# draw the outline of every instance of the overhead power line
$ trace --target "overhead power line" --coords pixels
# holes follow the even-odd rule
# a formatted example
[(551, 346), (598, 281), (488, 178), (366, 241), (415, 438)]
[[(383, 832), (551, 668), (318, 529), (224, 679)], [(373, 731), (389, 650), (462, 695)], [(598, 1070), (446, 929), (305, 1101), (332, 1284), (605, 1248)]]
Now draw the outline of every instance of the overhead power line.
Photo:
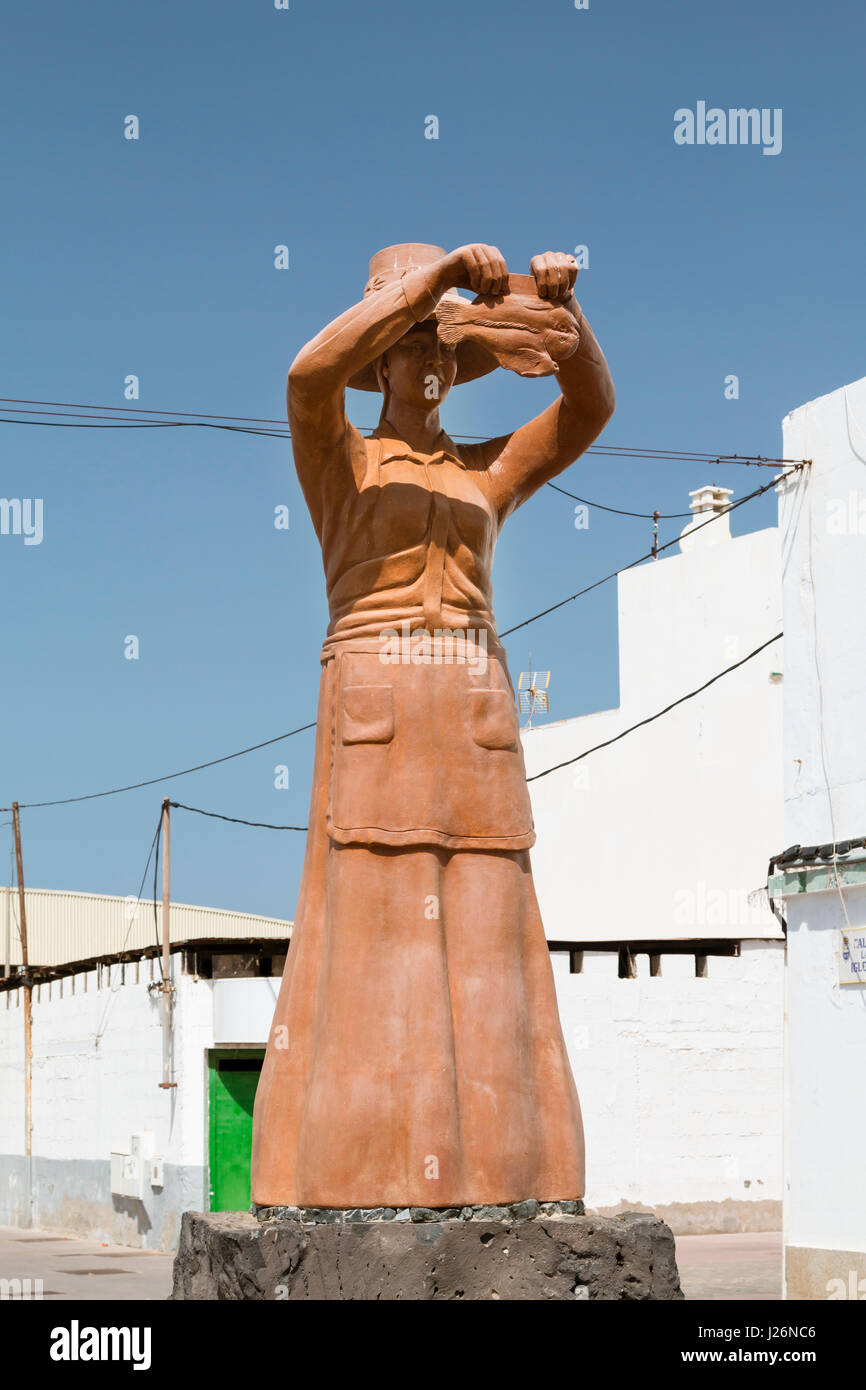
[(149, 786), (202, 770), (247, 754), (288, 738), (306, 730), (317, 727), (315, 721), (288, 732), (243, 749), (173, 773), (96, 793), (36, 803), (20, 803), (20, 809), (33, 809), (71, 804), (105, 797)]
[(650, 513), (642, 513), (615, 508), (583, 498), (549, 481), (546, 486), (587, 506), (618, 515), (654, 521), (672, 519), (693, 518), (696, 514), (692, 511), (672, 514)]
[[(0, 403), (8, 407), (7, 415), (0, 418), (1, 423), (55, 424), (60, 427), (133, 428), (210, 427), (271, 437), (290, 439), (291, 435), (285, 421), (274, 418), (219, 415), (202, 412), (176, 412), (128, 406), (111, 406), (0, 397)], [(628, 457), (674, 461), (773, 467), (777, 465), (804, 462), (762, 456), (700, 451), (662, 450), (641, 446), (596, 445), (584, 452), (603, 456)], [(68, 420), (14, 420), (7, 416), (68, 416)], [(469, 442), (483, 442), (488, 436), (455, 434), (453, 438)], [(108, 422), (101, 424), (85, 424), (89, 421)], [(275, 426), (277, 429), (264, 429), (260, 426)], [(111, 412), (90, 415), (84, 412)]]
[(10, 419), (0, 416), (0, 423), (63, 428), (110, 429), (116, 428), (127, 429), (161, 429), (202, 427), (240, 433), (285, 439), (290, 439), (288, 432), (256, 429), (249, 427), (215, 423), (208, 421), (133, 421), (115, 420), (102, 424), (82, 421), (79, 416), (74, 420), (36, 420)]
[(211, 818), (215, 818), (228, 822), (260, 828), (266, 828), (277, 830), (306, 831), (308, 826), (281, 825), (251, 821), (222, 814), (208, 811), (172, 801), (168, 804), (173, 808), (182, 809)]
[[(617, 570), (612, 572), (566, 598), (513, 626), (500, 634), (501, 639), (544, 617), (642, 563), (656, 556), (674, 545), (679, 544), (681, 537), (676, 538), (641, 556)], [(778, 476), (759, 488), (721, 509), (699, 525), (694, 527), (689, 534), (693, 535), (739, 507), (770, 490), (780, 481)]]
[[(66, 428), (109, 429), (117, 428), (144, 429), (188, 428), (197, 426), (226, 431), (287, 440), (292, 439), (289, 431), (259, 429), (241, 425), (221, 424), (208, 421), (141, 421), (111, 420), (107, 423), (99, 423), (63, 420), (12, 420), (0, 416), (0, 423)], [(787, 461), (779, 460), (723, 458), (711, 455), (695, 455), (686, 460), (666, 454), (653, 454), (622, 450), (608, 450), (598, 446), (586, 450), (585, 453), (627, 458), (656, 458), (674, 461), (694, 461), (712, 465), (727, 462), (754, 464), (758, 466), (773, 466)], [(692, 517), (692, 512), (668, 514), (642, 513), (616, 508), (581, 497), (549, 481), (548, 487), (585, 505), (614, 514), (654, 521)], [(456, 435), (452, 437), (466, 441), (485, 439), (485, 436)]]
[[(277, 424), (285, 427), (285, 421), (264, 417), (246, 417), (199, 412), (183, 412), (159, 410), (151, 410), (145, 407), (104, 405), (9, 398), (0, 398), (0, 404), (28, 406), (48, 406), (61, 409), (68, 408), (75, 411), (101, 411), (120, 412), (132, 415), (156, 415), (173, 418), (205, 419), (256, 424)], [(17, 413), (34, 414), (43, 412), (35, 411), (22, 411)]]
[[(128, 940), (133, 928), (141, 901), (148, 870), (154, 851), (157, 846), (159, 837), (162, 817), (160, 815), (150, 848), (136, 898), (135, 905), (129, 916), (129, 924), (120, 951), (121, 955), (125, 952)], [(108, 1000), (94, 1039), (97, 1046), (102, 1038), (114, 997), (114, 992), (109, 989)], [(109, 971), (109, 986), (110, 984), (110, 969)]]
[(615, 743), (628, 735), (660, 718), (678, 706), (694, 698), (723, 677), (747, 663), (783, 636), (781, 632), (762, 644), (740, 660), (721, 671), (696, 689), (672, 702), (657, 713), (644, 719), (622, 731), (615, 736), (596, 745), (573, 758), (566, 760), (528, 778), (526, 782), (532, 782), (580, 761), (592, 754)]

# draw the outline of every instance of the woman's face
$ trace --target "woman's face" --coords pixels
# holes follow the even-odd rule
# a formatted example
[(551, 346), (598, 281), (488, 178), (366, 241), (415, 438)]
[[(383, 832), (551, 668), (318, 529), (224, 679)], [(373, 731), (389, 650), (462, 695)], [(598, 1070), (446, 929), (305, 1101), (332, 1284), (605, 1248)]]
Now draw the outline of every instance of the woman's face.
[(433, 323), (423, 323), (415, 326), (384, 354), (382, 369), (390, 394), (405, 403), (420, 409), (432, 409), (444, 399), (454, 382), (457, 370), (455, 350), (442, 344)]

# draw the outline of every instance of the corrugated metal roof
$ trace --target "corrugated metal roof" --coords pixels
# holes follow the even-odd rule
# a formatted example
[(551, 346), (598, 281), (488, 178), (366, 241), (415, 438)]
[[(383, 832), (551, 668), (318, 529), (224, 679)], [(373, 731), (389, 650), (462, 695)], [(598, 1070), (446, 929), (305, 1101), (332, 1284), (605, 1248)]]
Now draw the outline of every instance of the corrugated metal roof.
[[(153, 901), (105, 895), (34, 889), (25, 889), (29, 962), (34, 966), (51, 966), (96, 958), (156, 945), (161, 939), (162, 904), (157, 902), (155, 923)], [(170, 914), (170, 942), (178, 944), (196, 940), (285, 939), (291, 935), (292, 922), (231, 911), (172, 902)], [(18, 891), (0, 888), (0, 961), (5, 960), (7, 893), (10, 908), (11, 964), (22, 964), (18, 924), (19, 912)]]

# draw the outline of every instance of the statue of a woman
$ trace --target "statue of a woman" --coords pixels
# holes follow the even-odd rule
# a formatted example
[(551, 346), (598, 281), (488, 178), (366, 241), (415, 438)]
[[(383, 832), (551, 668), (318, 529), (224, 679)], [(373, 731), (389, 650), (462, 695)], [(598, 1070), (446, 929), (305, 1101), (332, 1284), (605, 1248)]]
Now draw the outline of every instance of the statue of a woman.
[[(551, 252), (532, 260), (534, 303), (513, 298), (506, 264), (496, 248), (474, 244), (451, 252), (416, 244), (392, 247), (374, 257), (365, 296), (301, 350), (289, 372), (288, 401), (296, 468), (322, 549), (331, 619), (323, 649), (310, 829), (292, 941), (255, 1104), (252, 1187), (254, 1204), (336, 1208), (445, 1207), (579, 1198), (584, 1192), (583, 1132), (579, 1104), (558, 1017), (553, 976), (528, 859), (534, 836), (513, 692), (493, 616), (491, 570), (496, 537), (507, 516), (589, 447), (614, 411), (614, 390), (604, 357), (571, 292), (578, 272), (571, 256)], [(529, 338), (556, 373), (561, 396), (522, 428), (483, 443), (456, 446), (440, 426), (439, 405), (453, 385), (524, 357)], [(380, 425), (366, 439), (345, 418), (346, 385), (383, 392)], [(456, 290), (482, 295), (480, 315)]]

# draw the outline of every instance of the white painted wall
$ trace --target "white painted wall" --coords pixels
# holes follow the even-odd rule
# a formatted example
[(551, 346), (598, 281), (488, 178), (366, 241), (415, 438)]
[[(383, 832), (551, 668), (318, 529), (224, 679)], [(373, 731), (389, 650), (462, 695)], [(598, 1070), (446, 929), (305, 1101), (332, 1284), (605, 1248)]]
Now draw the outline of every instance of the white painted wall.
[(708, 978), (695, 978), (693, 957), (663, 956), (662, 977), (649, 977), (647, 957), (638, 957), (638, 979), (619, 979), (615, 954), (585, 955), (583, 974), (569, 974), (568, 952), (553, 954), (560, 1015), (583, 1111), (587, 1146), (587, 1207), (593, 1210), (650, 1206), (679, 1232), (698, 1230), (779, 1229), (782, 1161), (782, 1070), (781, 1025), (785, 956), (779, 943), (745, 943), (742, 958), (710, 958)]
[[(759, 890), (766, 882), (768, 859), (782, 846), (781, 767), (782, 687), (769, 677), (782, 669), (781, 641), (698, 697), (585, 760), (530, 784), (538, 840), (531, 857), (548, 940), (677, 939), (691, 936), (781, 938), (781, 930)], [(658, 711), (732, 664), (782, 629), (778, 529), (772, 528), (731, 539), (726, 517), (690, 538), (689, 549), (629, 571), (619, 578), (620, 707), (534, 728), (522, 735), (529, 777), (574, 756)], [(550, 695), (556, 700), (556, 670)]]
[[(780, 518), (783, 540), (786, 653), (785, 739), (784, 746), (785, 806), (784, 844), (817, 844), (866, 834), (866, 604), (866, 378), (795, 410), (783, 423), (785, 458), (812, 458), (812, 469), (783, 499)], [(838, 984), (838, 930), (846, 921), (838, 891), (791, 895), (787, 900), (789, 940), (785, 1246), (866, 1253), (866, 1205), (858, 1188), (866, 1142), (866, 1113), (857, 1076), (866, 1048), (866, 988)], [(845, 906), (852, 926), (866, 925), (866, 889), (845, 888)]]
[(260, 978), (251, 979), (228, 979), (213, 981), (213, 1032), (216, 1046), (254, 1044), (265, 1046), (269, 1039), (269, 1033), (280, 985), (280, 978)]
[[(33, 990), (33, 1145), (35, 1164), (34, 1223), (146, 1248), (172, 1248), (183, 1209), (207, 1209), (208, 1116), (207, 1051), (214, 1046), (260, 1042), (270, 1022), (276, 981), (253, 979), (213, 982), (182, 974), (178, 955), (171, 957), (177, 991), (173, 1049), (174, 1089), (162, 1090), (162, 1034), (156, 997), (149, 995), (150, 962), (129, 965), (112, 967), (111, 986), (98, 987), (96, 971), (71, 977)], [(0, 995), (0, 1226), (22, 1223), (24, 1210), (23, 1149), (23, 993), (13, 989)], [(114, 1149), (128, 1150), (131, 1135), (144, 1129), (154, 1134), (154, 1152), (165, 1158), (166, 1186), (146, 1193), (142, 1210), (124, 1199), (113, 1199), (108, 1188), (109, 1154)], [(214, 993), (220, 988), (233, 1007), (222, 1011), (219, 1035), (214, 1030)]]
[[(782, 848), (782, 687), (770, 674), (783, 670), (781, 641), (698, 697), (584, 761), (530, 784), (538, 839), (531, 858), (547, 939), (561, 942), (725, 938), (745, 941), (741, 958), (709, 957), (707, 979), (696, 978), (694, 956), (662, 956), (662, 977), (650, 977), (647, 956), (637, 956), (639, 979), (618, 979), (616, 954), (584, 956), (584, 974), (568, 974), (568, 954), (555, 955), (560, 1009), (584, 1115), (588, 1156), (588, 1206), (650, 1205), (679, 1229), (779, 1228), (781, 1194), (782, 1046), (784, 949), (781, 929), (762, 892), (770, 856)], [(528, 776), (571, 758), (669, 705), (782, 630), (779, 529), (770, 528), (732, 539), (727, 516), (696, 532), (690, 524), (681, 551), (619, 576), (620, 707), (536, 728), (523, 734)]]

